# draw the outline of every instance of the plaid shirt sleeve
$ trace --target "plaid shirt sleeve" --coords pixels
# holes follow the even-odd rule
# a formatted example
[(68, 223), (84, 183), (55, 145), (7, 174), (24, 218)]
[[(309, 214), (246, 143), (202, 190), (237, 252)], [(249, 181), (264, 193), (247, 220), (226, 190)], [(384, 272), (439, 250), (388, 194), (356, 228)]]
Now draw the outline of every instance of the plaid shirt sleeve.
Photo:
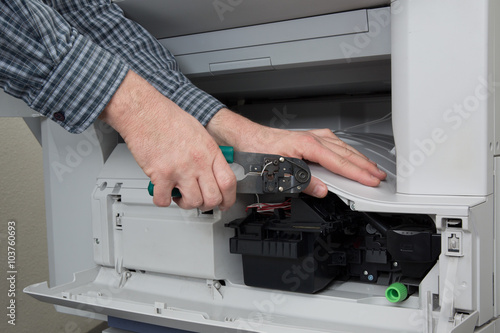
[(22, 99), (33, 109), (57, 122), (69, 132), (78, 133), (90, 126), (105, 107), (123, 80), (128, 70), (128, 65), (110, 52), (99, 46), (72, 27), (53, 9), (35, 0), (0, 0), (0, 24), (2, 31), (0, 35), (0, 86), (9, 94)]
[(205, 126), (215, 113), (225, 106), (213, 97), (194, 86), (180, 71), (172, 54), (167, 50), (152, 36), (138, 24), (124, 17), (122, 10), (109, 0), (41, 0), (54, 8), (74, 27), (81, 33), (89, 38), (101, 47), (118, 56), (136, 72), (154, 86), (158, 91), (195, 117)]

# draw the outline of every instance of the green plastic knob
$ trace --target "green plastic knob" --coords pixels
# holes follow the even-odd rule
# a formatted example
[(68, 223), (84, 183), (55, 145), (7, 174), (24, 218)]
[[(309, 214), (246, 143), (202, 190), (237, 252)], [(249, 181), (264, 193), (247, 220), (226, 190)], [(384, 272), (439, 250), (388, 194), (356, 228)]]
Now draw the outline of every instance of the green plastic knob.
[(391, 284), (386, 290), (385, 295), (387, 300), (393, 303), (396, 303), (404, 301), (407, 297), (408, 295), (408, 291), (405, 285), (399, 282), (398, 282)]

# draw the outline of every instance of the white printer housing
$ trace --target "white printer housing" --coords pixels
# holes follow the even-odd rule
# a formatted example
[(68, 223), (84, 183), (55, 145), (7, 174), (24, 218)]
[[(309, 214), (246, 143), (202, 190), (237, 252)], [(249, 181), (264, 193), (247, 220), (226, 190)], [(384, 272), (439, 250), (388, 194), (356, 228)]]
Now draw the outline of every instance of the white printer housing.
[(241, 194), (231, 211), (204, 214), (197, 210), (155, 207), (146, 189), (149, 181), (114, 131), (100, 122), (81, 135), (69, 134), (50, 121), (40, 120), (44, 158), (51, 288), (45, 282), (24, 289), (38, 299), (60, 305), (58, 310), (104, 318), (108, 316), (201, 332), (500, 332), (499, 310), (500, 267), (498, 177), (500, 142), (498, 110), (500, 66), (500, 3), (496, 0), (463, 0), (323, 1), (194, 1), (126, 0), (119, 2), (126, 14), (146, 27), (174, 54), (182, 70), (199, 86), (247, 116), (271, 126), (298, 129), (328, 127), (339, 132), (340, 137), (378, 163), (389, 175), (378, 188), (369, 188), (329, 172), (318, 166), (311, 166), (312, 173), (321, 180), (353, 210), (365, 212), (425, 214), (432, 218), (441, 237), (441, 254), (435, 266), (418, 284), (418, 290), (402, 303), (392, 304), (384, 298), (385, 287), (361, 282), (335, 282), (317, 294), (305, 294), (250, 287), (243, 283), (241, 256), (229, 253), (229, 239), (234, 232), (223, 224), (244, 214), (244, 208), (255, 198)]

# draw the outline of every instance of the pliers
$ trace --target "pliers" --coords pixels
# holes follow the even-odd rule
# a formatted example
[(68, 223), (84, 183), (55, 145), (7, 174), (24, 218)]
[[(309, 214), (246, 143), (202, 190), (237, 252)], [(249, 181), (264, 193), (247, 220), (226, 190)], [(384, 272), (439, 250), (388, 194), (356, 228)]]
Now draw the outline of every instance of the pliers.
[[(281, 193), (285, 194), (302, 192), (309, 185), (311, 178), (310, 168), (302, 159), (286, 157), (278, 155), (257, 153), (242, 152), (234, 151), (233, 147), (224, 146), (220, 146), (221, 151), (235, 174), (237, 179), (237, 193), (268, 194), (274, 194)], [(175, 187), (172, 192), (172, 197), (181, 197), (180, 191)], [(150, 195), (153, 196), (154, 186), (150, 181), (148, 189)]]

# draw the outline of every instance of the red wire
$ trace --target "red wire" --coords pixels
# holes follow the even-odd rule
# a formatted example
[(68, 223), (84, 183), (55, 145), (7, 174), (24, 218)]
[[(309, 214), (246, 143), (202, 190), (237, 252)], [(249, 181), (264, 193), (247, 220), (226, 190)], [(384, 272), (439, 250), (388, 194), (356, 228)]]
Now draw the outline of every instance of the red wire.
[(264, 213), (268, 212), (272, 213), (275, 209), (279, 209), (290, 210), (291, 208), (291, 199), (289, 199), (284, 202), (280, 203), (255, 203), (250, 205), (246, 207), (246, 211), (247, 213), (249, 209), (253, 208), (257, 208), (257, 212), (260, 213)]

